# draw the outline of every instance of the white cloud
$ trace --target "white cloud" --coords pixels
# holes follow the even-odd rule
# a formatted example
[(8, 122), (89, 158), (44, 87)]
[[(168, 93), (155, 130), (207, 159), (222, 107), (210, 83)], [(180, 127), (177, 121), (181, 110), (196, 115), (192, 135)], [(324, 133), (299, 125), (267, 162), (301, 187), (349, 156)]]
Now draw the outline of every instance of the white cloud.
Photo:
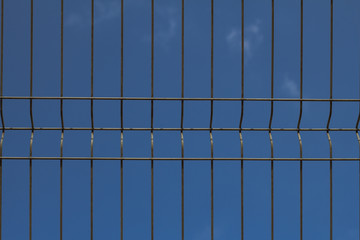
[(334, 236), (334, 239), (339, 240), (357, 240), (358, 238), (358, 233), (357, 229), (353, 228), (349, 228), (344, 230), (338, 234), (336, 235), (338, 236)]
[[(202, 227), (199, 231), (194, 234), (192, 239), (197, 240), (208, 240), (210, 238), (211, 234), (211, 226), (209, 225)], [(223, 233), (222, 229), (220, 229), (217, 225), (214, 229), (214, 237), (218, 239), (221, 239), (223, 237)]]
[(66, 23), (64, 24), (70, 26), (83, 25), (84, 23), (84, 18), (79, 14), (71, 13), (71, 14), (67, 16), (64, 22)]
[[(263, 36), (261, 32), (261, 22), (260, 20), (256, 20), (255, 22), (245, 27), (244, 32), (244, 51), (245, 57), (249, 58), (252, 57), (255, 50), (262, 42), (263, 40)], [(231, 50), (241, 51), (241, 29), (237, 28), (232, 28), (228, 33), (226, 37), (226, 40)]]
[(198, 232), (194, 235), (194, 239), (197, 240), (205, 240), (209, 239), (209, 238), (211, 234), (211, 230), (210, 226), (207, 226), (203, 228)]
[(97, 23), (115, 18), (120, 17), (121, 11), (121, 5), (120, 1), (113, 1), (105, 3), (103, 2), (97, 2), (95, 5), (95, 20)]
[(282, 90), (288, 95), (292, 97), (299, 97), (300, 95), (300, 93), (299, 88), (297, 84), (294, 80), (289, 78), (290, 77), (285, 76), (282, 85)]
[[(119, 17), (120, 17), (121, 9), (121, 5), (119, 1), (118, 1), (112, 0), (114, 1), (105, 1), (107, 2), (101, 1), (96, 1), (94, 7), (94, 23), (96, 24)], [(83, 7), (79, 12), (75, 13), (71, 13), (65, 17), (64, 23), (68, 26), (82, 26), (89, 25), (91, 22), (91, 8), (89, 7)]]
[(163, 26), (156, 30), (154, 37), (155, 42), (156, 42), (161, 45), (165, 46), (175, 37), (178, 24), (174, 17), (169, 16), (165, 21)]
[[(178, 26), (178, 13), (175, 8), (169, 6), (165, 6), (159, 5), (155, 10), (155, 19), (156, 23), (154, 31), (154, 38), (155, 44), (162, 46), (164, 48), (168, 48), (169, 43), (176, 35), (177, 30)], [(150, 41), (151, 37), (147, 35), (146, 40)]]

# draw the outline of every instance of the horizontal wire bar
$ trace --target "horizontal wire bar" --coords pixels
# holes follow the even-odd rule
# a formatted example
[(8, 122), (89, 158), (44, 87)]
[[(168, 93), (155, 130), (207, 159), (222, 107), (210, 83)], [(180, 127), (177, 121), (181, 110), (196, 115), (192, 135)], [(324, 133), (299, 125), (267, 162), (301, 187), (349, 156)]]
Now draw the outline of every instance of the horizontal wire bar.
[(30, 127), (6, 127), (4, 128), (0, 128), (0, 130), (6, 130), (15, 131), (19, 130), (28, 131), (32, 130), (41, 131), (47, 130), (50, 131), (58, 131), (62, 130), (67, 131), (77, 130), (81, 131), (85, 130), (89, 131), (93, 130), (98, 131), (211, 131), (269, 131), (359, 131), (360, 129), (354, 128), (295, 128), (102, 128), (68, 127), (60, 128), (62, 127), (36, 127), (32, 128)]
[[(167, 157), (62, 157), (61, 160), (191, 160), (195, 161), (204, 160), (232, 161), (244, 160), (245, 161), (301, 161), (299, 160), (306, 161), (359, 161), (360, 158), (250, 158), (246, 157), (242, 158), (213, 158), (209, 157), (205, 158), (198, 158), (194, 157), (194, 158), (171, 157), (165, 158)], [(60, 160), (60, 157), (38, 157), (34, 156), (30, 157), (23, 157), (5, 156), (1, 156), (0, 159), (11, 160), (30, 160), (28, 159), (36, 160)]]
[(192, 98), (170, 97), (73, 97), (66, 97), (44, 96), (0, 96), (0, 99), (14, 99), (23, 100), (27, 99), (44, 100), (62, 100), (60, 99), (67, 100), (143, 100), (152, 101), (150, 100), (157, 101), (284, 101), (305, 102), (360, 102), (360, 99), (328, 99), (306, 98), (301, 99), (297, 98)]

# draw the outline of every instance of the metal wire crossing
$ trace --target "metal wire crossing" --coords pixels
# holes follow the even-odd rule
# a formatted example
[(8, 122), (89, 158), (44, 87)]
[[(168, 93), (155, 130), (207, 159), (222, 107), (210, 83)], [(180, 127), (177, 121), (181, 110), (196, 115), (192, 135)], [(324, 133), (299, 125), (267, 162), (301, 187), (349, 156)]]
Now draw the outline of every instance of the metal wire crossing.
[[(5, 0), (1, 0), (1, 23), (0, 110), (2, 129), (0, 145), (0, 240), (1, 238), (2, 176), (2, 160), (29, 160), (29, 238), (32, 239), (32, 160), (60, 160), (60, 240), (63, 235), (63, 160), (85, 160), (90, 161), (90, 183), (91, 195), (90, 199), (91, 239), (93, 238), (93, 160), (117, 160), (121, 161), (120, 174), (120, 220), (121, 240), (125, 239), (123, 233), (123, 160), (151, 160), (151, 240), (154, 240), (154, 160), (181, 160), (181, 197), (182, 239), (184, 240), (184, 160), (202, 160), (211, 162), (211, 240), (214, 240), (214, 199), (213, 172), (215, 160), (228, 160), (241, 161), (241, 239), (244, 240), (244, 210), (246, 211), (244, 204), (244, 161), (271, 161), (271, 240), (274, 240), (274, 161), (300, 161), (300, 240), (303, 240), (303, 161), (329, 161), (330, 185), (330, 194), (329, 198), (330, 206), (330, 240), (333, 240), (333, 202), (332, 161), (360, 161), (360, 157), (356, 158), (333, 158), (331, 132), (353, 132), (360, 145), (359, 125), (360, 119), (360, 107), (358, 118), (354, 120), (354, 128), (330, 128), (332, 116), (333, 102), (351, 102), (360, 103), (360, 99), (333, 99), (333, 0), (329, 1), (331, 13), (330, 18), (330, 75), (329, 84), (330, 88), (329, 99), (303, 98), (303, 0), (299, 1), (300, 7), (300, 98), (274, 98), (274, 45), (275, 13), (274, 0), (272, 0), (271, 39), (271, 98), (245, 98), (244, 79), (244, 4), (245, 0), (241, 0), (241, 80), (241, 98), (214, 98), (214, 0), (211, 0), (211, 39), (210, 59), (211, 65), (210, 81), (211, 87), (210, 98), (186, 98), (184, 94), (184, 64), (185, 34), (184, 13), (185, 1), (181, 0), (182, 4), (181, 65), (181, 97), (154, 97), (154, 0), (151, 0), (151, 97), (124, 97), (124, 90), (124, 54), (124, 46), (123, 42), (124, 34), (124, 0), (121, 0), (121, 51), (120, 80), (121, 84), (120, 97), (94, 97), (94, 4), (95, 0), (91, 0), (91, 97), (65, 97), (63, 93), (64, 73), (64, 0), (61, 0), (61, 70), (60, 97), (49, 96), (45, 97), (33, 96), (33, 41), (34, 13), (33, 6), (34, 0), (31, 0), (30, 31), (30, 91), (28, 96), (3, 96), (3, 70), (4, 60), (3, 56), (4, 36), (4, 4)], [(124, 127), (123, 121), (124, 117), (124, 101), (146, 101), (151, 103), (151, 126), (147, 128), (134, 128)], [(74, 127), (64, 126), (63, 102), (68, 100), (85, 101), (91, 101), (91, 127)], [(34, 99), (60, 101), (60, 109), (61, 127), (35, 126), (33, 118), (33, 102)], [(180, 126), (176, 128), (154, 128), (154, 103), (158, 101), (176, 101), (181, 103), (181, 117)], [(241, 111), (238, 128), (213, 128), (214, 101), (228, 102), (232, 101), (241, 102)], [(213, 135), (214, 131), (233, 131), (239, 133), (241, 158), (214, 158), (214, 148)], [(91, 131), (90, 147), (91, 151), (90, 157), (63, 157), (64, 132), (69, 131), (84, 131)], [(29, 101), (29, 108), (31, 127), (9, 127), (5, 125), (6, 116), (3, 110), (3, 103), (4, 99), (9, 100), (21, 99)], [(120, 101), (120, 112), (121, 126), (110, 128), (95, 127), (94, 120), (94, 101), (110, 101)], [(154, 135), (155, 131), (175, 131), (180, 133), (181, 145), (181, 157), (154, 157)], [(130, 157), (124, 156), (124, 131), (150, 131), (151, 157)], [(184, 105), (185, 101), (197, 101), (210, 102), (209, 128), (184, 128)], [(244, 156), (244, 138), (242, 134), (246, 131), (259, 131), (268, 132), (271, 152), (269, 158), (253, 158)], [(45, 157), (33, 156), (34, 132), (39, 131), (57, 131), (61, 131), (60, 144), (60, 156), (49, 156)], [(119, 131), (121, 135), (120, 155), (111, 157), (94, 157), (94, 137), (96, 131)], [(329, 157), (323, 158), (303, 158), (303, 149), (301, 133), (314, 131), (326, 133), (329, 145)], [(280, 158), (274, 157), (274, 149), (272, 132), (287, 131), (297, 132), (300, 153), (298, 158)], [(184, 135), (185, 131), (202, 131), (209, 132), (209, 137), (211, 157), (184, 157)], [(6, 131), (28, 130), (32, 132), (29, 143), (29, 157), (3, 156), (3, 143), (6, 139)], [(301, 125), (304, 102), (324, 102), (329, 103), (329, 113), (326, 127), (320, 128), (302, 128)], [(270, 102), (271, 109), (267, 128), (243, 128), (243, 120), (246, 109), (245, 102)], [(296, 128), (276, 128), (272, 127), (274, 111), (274, 102), (299, 102), (299, 114)]]

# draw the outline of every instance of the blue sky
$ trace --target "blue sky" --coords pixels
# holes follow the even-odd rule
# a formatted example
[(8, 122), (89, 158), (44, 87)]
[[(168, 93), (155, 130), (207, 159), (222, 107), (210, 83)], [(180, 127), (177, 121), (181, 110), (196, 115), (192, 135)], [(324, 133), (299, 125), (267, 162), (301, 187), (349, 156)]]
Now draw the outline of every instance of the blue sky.
[[(139, 0), (124, 0), (124, 97), (151, 97), (151, 1)], [(214, 1), (214, 97), (241, 97), (241, 0)], [(155, 0), (155, 38), (154, 97), (181, 97), (181, 0)], [(64, 0), (64, 96), (90, 96), (91, 1), (78, 0), (68, 1)], [(270, 98), (271, 70), (271, 0), (245, 0), (245, 97)], [(330, 70), (330, 0), (308, 1), (304, 0), (304, 98), (328, 98)], [(60, 0), (34, 0), (34, 96), (60, 96)], [(360, 4), (357, 0), (334, 0), (334, 90), (334, 98), (359, 98)], [(276, 0), (275, 5), (275, 18), (274, 97), (279, 98), (299, 98), (300, 87), (300, 0)], [(109, 97), (120, 96), (120, 0), (95, 0), (94, 85), (94, 96)], [(30, 48), (30, 0), (5, 0), (4, 35), (4, 96), (29, 96)], [(210, 97), (210, 0), (185, 1), (185, 97)], [(33, 239), (59, 239), (59, 161), (48, 160), (33, 162)], [(124, 239), (150, 239), (150, 161), (124, 161)], [(155, 239), (181, 239), (181, 161), (155, 161)], [(94, 162), (94, 239), (120, 239), (120, 163), (116, 161), (98, 161)], [(64, 166), (64, 239), (90, 239), (90, 163), (86, 161), (65, 161)], [(214, 163), (214, 219), (215, 239), (240, 239), (240, 162), (218, 161)], [(3, 162), (3, 206), (2, 239), (28, 239), (28, 160)], [(333, 172), (334, 240), (346, 240), (359, 239), (359, 174), (357, 162), (335, 162)], [(245, 239), (270, 239), (270, 162), (244, 162)], [(185, 239), (201, 240), (210, 238), (210, 161), (190, 161), (185, 163)], [(304, 239), (329, 239), (329, 162), (305, 162), (304, 167)], [(275, 239), (299, 239), (299, 162), (275, 162)], [(33, 112), (35, 127), (61, 127), (59, 100), (34, 100)], [(150, 127), (150, 101), (124, 101), (124, 127)], [(89, 101), (65, 100), (64, 105), (65, 127), (91, 127)], [(30, 127), (29, 102), (25, 100), (4, 100), (4, 118), (6, 127)], [(155, 101), (154, 106), (154, 127), (180, 127), (180, 101)], [(94, 101), (94, 119), (96, 127), (120, 127), (120, 103), (116, 101)], [(214, 102), (214, 116), (213, 127), (236, 128), (239, 124), (241, 108), (240, 102)], [(180, 132), (154, 132), (154, 157), (181, 157)], [(94, 157), (116, 157), (120, 155), (120, 133), (116, 131), (96, 131), (94, 139)], [(124, 155), (128, 157), (150, 157), (150, 132), (128, 131), (124, 133)], [(237, 131), (214, 132), (214, 157), (240, 157), (240, 139)], [(35, 131), (33, 156), (59, 156), (61, 131)], [(270, 102), (245, 102), (243, 127), (267, 128), (270, 116)], [(210, 103), (205, 101), (185, 101), (184, 127), (209, 127)], [(90, 156), (90, 131), (66, 131), (64, 137), (64, 156)], [(323, 102), (304, 103), (301, 128), (325, 128), (329, 112), (329, 103)], [(245, 157), (270, 157), (270, 146), (268, 132), (243, 132)], [(329, 147), (326, 132), (302, 132), (304, 157), (329, 157)], [(358, 104), (349, 102), (333, 103), (332, 128), (354, 128), (359, 112)], [(30, 131), (6, 131), (3, 156), (29, 156)], [(205, 131), (184, 133), (185, 157), (210, 157), (209, 133)], [(334, 157), (358, 157), (359, 146), (354, 132), (331, 132)], [(295, 102), (275, 102), (273, 127), (295, 128), (299, 115), (299, 104)], [(299, 157), (299, 146), (296, 132), (273, 132), (275, 157)]]

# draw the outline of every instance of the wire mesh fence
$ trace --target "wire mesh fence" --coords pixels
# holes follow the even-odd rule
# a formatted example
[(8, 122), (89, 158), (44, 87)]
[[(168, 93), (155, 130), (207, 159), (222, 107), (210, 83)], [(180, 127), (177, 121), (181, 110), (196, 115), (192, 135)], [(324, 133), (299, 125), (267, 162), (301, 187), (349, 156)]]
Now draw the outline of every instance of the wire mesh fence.
[[(154, 204), (154, 161), (162, 160), (167, 161), (180, 160), (181, 167), (181, 239), (185, 239), (185, 161), (210, 161), (210, 239), (215, 239), (214, 224), (214, 161), (240, 161), (239, 173), (241, 177), (239, 182), (241, 195), (239, 203), (241, 207), (239, 225), (241, 239), (245, 239), (247, 204), (244, 200), (244, 173), (246, 169), (243, 162), (254, 161), (263, 161), (270, 162), (270, 211), (270, 237), (274, 239), (275, 226), (274, 191), (274, 162), (295, 161), (299, 163), (299, 183), (297, 187), (299, 195), (299, 238), (303, 240), (303, 161), (329, 161), (329, 237), (333, 240), (333, 161), (360, 161), (360, 156), (345, 157), (341, 156), (334, 157), (333, 150), (332, 133), (352, 133), (352, 142), (358, 142), (360, 152), (360, 137), (359, 133), (360, 111), (356, 112), (356, 116), (353, 120), (353, 127), (331, 127), (334, 104), (348, 104), (359, 105), (360, 98), (335, 98), (333, 92), (333, 46), (334, 32), (333, 0), (328, 1), (330, 13), (328, 20), (330, 30), (328, 38), (329, 44), (329, 70), (327, 83), (329, 88), (326, 98), (305, 98), (303, 93), (304, 31), (303, 0), (298, 1), (297, 6), (299, 13), (299, 50), (297, 58), (299, 59), (299, 97), (283, 98), (274, 97), (276, 43), (275, 1), (271, 0), (271, 28), (270, 61), (269, 89), (270, 97), (263, 98), (255, 97), (247, 97), (245, 72), (247, 44), (246, 35), (246, 0), (241, 0), (241, 6), (238, 10), (241, 24), (239, 39), (241, 57), (238, 66), (240, 76), (237, 80), (240, 85), (237, 97), (215, 97), (214, 61), (216, 57), (214, 50), (214, 37), (216, 33), (214, 26), (214, 11), (221, 2), (210, 1), (209, 17), (210, 28), (208, 53), (210, 69), (207, 81), (210, 87), (207, 97), (185, 97), (186, 73), (185, 61), (186, 51), (186, 20), (185, 9), (187, 2), (181, 0), (181, 25), (180, 96), (160, 97), (155, 96), (156, 85), (155, 62), (157, 36), (155, 32), (156, 22), (156, 2), (152, 0), (150, 10), (150, 24), (149, 55), (147, 62), (150, 68), (149, 77), (150, 88), (146, 88), (148, 93), (130, 97), (125, 94), (124, 84), (128, 80), (124, 76), (126, 60), (124, 53), (127, 48), (124, 33), (124, 25), (130, 29), (133, 23), (124, 21), (126, 10), (123, 0), (119, 1), (120, 17), (116, 31), (120, 31), (118, 54), (120, 58), (118, 69), (120, 73), (118, 81), (120, 87), (118, 96), (99, 97), (94, 95), (95, 85), (94, 67), (96, 69), (95, 59), (96, 0), (91, 0), (90, 31), (89, 77), (87, 81), (87, 89), (90, 85), (90, 96), (64, 96), (64, 66), (65, 62), (64, 57), (64, 40), (67, 36), (64, 31), (64, 0), (60, 1), (60, 40), (59, 69), (60, 78), (57, 96), (37, 96), (33, 94), (34, 76), (34, 33), (36, 10), (32, 0), (28, 9), (30, 13), (29, 58), (29, 93), (22, 96), (11, 96), (4, 94), (3, 87), (7, 80), (3, 77), (4, 65), (7, 60), (4, 27), (13, 28), (5, 20), (7, 1), (1, 0), (1, 70), (0, 107), (2, 130), (0, 145), (0, 174), (2, 174), (3, 161), (27, 160), (29, 165), (29, 175), (28, 237), (32, 238), (33, 205), (32, 200), (33, 164), (35, 160), (59, 160), (59, 228), (60, 239), (63, 239), (63, 172), (64, 160), (81, 160), (90, 161), (90, 239), (94, 239), (94, 213), (94, 164), (94, 160), (120, 160), (120, 188), (120, 238), (124, 239), (124, 199), (123, 183), (124, 175), (124, 161), (145, 160), (150, 161), (150, 180), (151, 187), (150, 204), (151, 212), (149, 220), (151, 239), (155, 239), (154, 234), (154, 216), (156, 211)], [(302, 134), (307, 132), (323, 134), (327, 137), (329, 151), (326, 157), (311, 156), (304, 157)], [(83, 156), (64, 156), (64, 149), (67, 139), (65, 135), (70, 132), (84, 132), (89, 133), (90, 154)], [(219, 156), (213, 155), (216, 142), (214, 135), (219, 132), (237, 133), (239, 156), (233, 157)], [(56, 102), (59, 106), (57, 115), (61, 126), (47, 126), (36, 123), (37, 116), (34, 112), (34, 104), (41, 101)], [(59, 154), (41, 156), (33, 154), (33, 145), (37, 141), (36, 134), (44, 131), (59, 134), (58, 144)], [(178, 135), (180, 156), (157, 156), (154, 150), (157, 144), (154, 135), (162, 132), (169, 134), (174, 132)], [(119, 109), (107, 109), (119, 114), (119, 127), (107, 127), (99, 126), (94, 119), (96, 114), (95, 105), (99, 102), (117, 102)], [(149, 154), (142, 156), (128, 156), (123, 152), (126, 151), (126, 132), (145, 132), (149, 135), (148, 142)], [(273, 133), (296, 132), (298, 156), (277, 157)], [(114, 132), (119, 135), (118, 155), (108, 156), (94, 156), (97, 135), (101, 132)], [(176, 109), (179, 119), (177, 127), (155, 127), (156, 105), (164, 102), (176, 103)], [(27, 156), (3, 154), (8, 134), (23, 131), (30, 133)], [(124, 111), (128, 102), (146, 104), (149, 126), (127, 127)], [(306, 103), (319, 103), (328, 111), (326, 121), (319, 128), (301, 126)], [(273, 127), (273, 118), (276, 105), (283, 103), (296, 104), (296, 124), (292, 127)], [(218, 103), (231, 106), (235, 103), (238, 108), (230, 110), (238, 113), (236, 127), (214, 127), (214, 106)], [(15, 125), (7, 120), (7, 111), (4, 104), (17, 101), (26, 101), (29, 107), (25, 107), (29, 112), (30, 126)], [(90, 126), (68, 126), (64, 119), (68, 117), (65, 113), (66, 104), (77, 104), (76, 102), (86, 103), (89, 110), (85, 120), (91, 123)], [(198, 103), (205, 103), (209, 111), (208, 127), (185, 126), (186, 108)], [(204, 156), (186, 156), (186, 144), (188, 140), (185, 135), (192, 132), (208, 134), (207, 142), (210, 152)], [(260, 132), (268, 134), (268, 146), (257, 146), (257, 152), (264, 148), (271, 150), (267, 157), (247, 156), (244, 147), (247, 141), (246, 134)], [(251, 103), (265, 103), (268, 113), (266, 121), (268, 127), (254, 127), (244, 124), (244, 118), (253, 111)], [(1, 220), (2, 195), (0, 195), (0, 226)], [(102, 139), (103, 144), (108, 145), (107, 140)], [(134, 120), (128, 118), (128, 123)], [(48, 111), (44, 107), (41, 111)], [(165, 111), (164, 115), (171, 115)]]

